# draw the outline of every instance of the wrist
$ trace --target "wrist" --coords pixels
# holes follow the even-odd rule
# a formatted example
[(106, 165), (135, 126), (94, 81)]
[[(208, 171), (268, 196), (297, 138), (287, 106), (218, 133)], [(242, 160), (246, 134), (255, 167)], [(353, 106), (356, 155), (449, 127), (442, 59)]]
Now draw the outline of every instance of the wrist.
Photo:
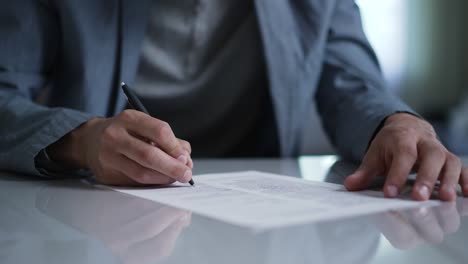
[(399, 112), (388, 116), (385, 120), (384, 125), (389, 125), (395, 122), (399, 122), (403, 120), (409, 120), (421, 122), (422, 121), (426, 122), (425, 120), (418, 116), (410, 113), (404, 112)]
[(438, 139), (439, 138), (435, 130), (432, 125), (421, 117), (410, 113), (398, 113), (388, 116), (383, 127), (396, 126), (415, 129), (418, 131), (423, 132), (427, 135), (429, 135)]
[(53, 161), (59, 162), (77, 169), (81, 169), (88, 168), (87, 164), (86, 151), (87, 145), (86, 139), (89, 131), (93, 130), (96, 125), (103, 119), (101, 118), (92, 118), (78, 127), (71, 131), (67, 134), (54, 143), (48, 146), (46, 149), (49, 156)]

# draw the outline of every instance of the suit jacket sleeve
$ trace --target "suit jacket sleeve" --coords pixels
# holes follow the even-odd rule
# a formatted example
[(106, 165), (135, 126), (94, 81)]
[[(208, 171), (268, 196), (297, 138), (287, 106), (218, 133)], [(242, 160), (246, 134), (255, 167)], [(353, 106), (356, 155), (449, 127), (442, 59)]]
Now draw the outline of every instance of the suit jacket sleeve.
[(35, 157), (40, 151), (89, 119), (90, 115), (79, 111), (63, 108), (50, 108), (35, 103), (36, 98), (51, 84), (60, 50), (59, 35), (59, 30), (54, 12), (46, 4), (40, 1), (32, 1), (21, 0), (5, 2), (0, 9), (0, 34), (2, 38), (0, 44), (0, 170), (39, 175), (41, 174), (35, 164)]
[(379, 66), (376, 56), (367, 40), (362, 28), (359, 10), (354, 0), (338, 0), (336, 5), (329, 32), (323, 69), (318, 89), (316, 93), (317, 108), (322, 118), (323, 125), (338, 152), (345, 158), (357, 161), (362, 159), (372, 138), (379, 126), (387, 116), (397, 112), (404, 112), (415, 113), (407, 105), (387, 90)]

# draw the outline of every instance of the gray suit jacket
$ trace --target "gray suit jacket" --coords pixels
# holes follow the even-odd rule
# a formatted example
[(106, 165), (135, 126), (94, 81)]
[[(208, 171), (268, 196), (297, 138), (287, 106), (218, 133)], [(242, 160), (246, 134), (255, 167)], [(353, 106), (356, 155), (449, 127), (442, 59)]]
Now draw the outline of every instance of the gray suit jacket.
[[(129, 1), (119, 0), (16, 0), (2, 2), (0, 12), (0, 163), (0, 169), (32, 174), (38, 174), (33, 161), (38, 152), (93, 116), (112, 116), (121, 110), (126, 103), (118, 86), (122, 80), (131, 84), (136, 71), (149, 8), (150, 0)], [(406, 105), (386, 91), (377, 60), (363, 32), (358, 8), (353, 0), (254, 0), (265, 53), (269, 82), (282, 156), (297, 156), (305, 116), (315, 99), (325, 128), (340, 154), (347, 158), (358, 160), (363, 157), (373, 133), (384, 118), (397, 111), (411, 111)]]

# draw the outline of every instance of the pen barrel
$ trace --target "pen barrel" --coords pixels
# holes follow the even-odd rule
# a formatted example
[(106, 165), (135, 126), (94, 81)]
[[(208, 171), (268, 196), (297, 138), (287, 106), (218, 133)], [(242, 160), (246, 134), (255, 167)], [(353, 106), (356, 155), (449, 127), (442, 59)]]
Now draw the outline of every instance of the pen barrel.
[(150, 115), (146, 108), (144, 106), (141, 102), (137, 96), (126, 84), (122, 84), (122, 89), (127, 97), (129, 105), (134, 109), (145, 113), (149, 115)]

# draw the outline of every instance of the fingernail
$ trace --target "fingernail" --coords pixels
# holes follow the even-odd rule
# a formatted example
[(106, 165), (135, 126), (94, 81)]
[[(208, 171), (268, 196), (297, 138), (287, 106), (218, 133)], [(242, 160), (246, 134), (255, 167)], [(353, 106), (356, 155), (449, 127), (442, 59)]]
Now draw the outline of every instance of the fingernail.
[(192, 171), (190, 170), (188, 170), (184, 173), (183, 178), (183, 182), (188, 182), (192, 177)]
[(185, 165), (187, 162), (187, 156), (183, 154), (181, 155), (176, 159), (178, 160)]
[(418, 192), (420, 196), (423, 200), (428, 200), (430, 196), (429, 188), (425, 185), (421, 185), (423, 186), (420, 186)]
[(442, 190), (447, 193), (448, 193), (453, 196), (454, 195), (456, 195), (456, 188), (452, 186), (448, 185), (447, 186), (446, 184), (442, 186)]
[(392, 185), (388, 185), (386, 189), (387, 189), (387, 195), (392, 198), (398, 196), (398, 188), (396, 186)]

